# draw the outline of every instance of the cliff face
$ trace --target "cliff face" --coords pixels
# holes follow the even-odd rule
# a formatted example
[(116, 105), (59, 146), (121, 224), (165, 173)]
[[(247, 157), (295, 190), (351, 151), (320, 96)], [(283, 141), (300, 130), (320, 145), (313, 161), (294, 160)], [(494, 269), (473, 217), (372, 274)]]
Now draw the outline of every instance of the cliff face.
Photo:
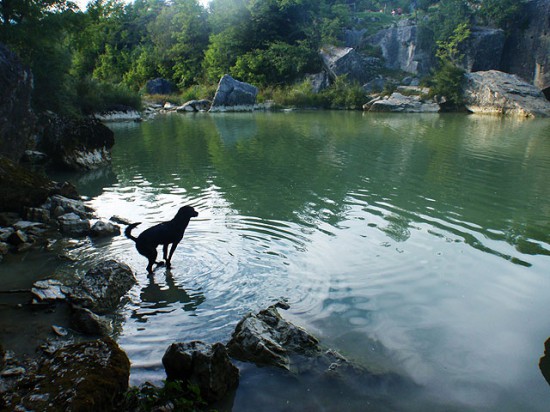
[(36, 120), (31, 108), (32, 76), (30, 69), (24, 67), (15, 55), (3, 45), (0, 43), (0, 154), (16, 162), (20, 159), (29, 143), (29, 139), (32, 134)]
[(502, 56), (502, 70), (509, 73), (515, 74), (530, 82), (543, 91), (548, 99), (550, 99), (550, 0), (534, 0), (525, 4), (522, 14), (524, 18), (517, 22), (506, 42)]

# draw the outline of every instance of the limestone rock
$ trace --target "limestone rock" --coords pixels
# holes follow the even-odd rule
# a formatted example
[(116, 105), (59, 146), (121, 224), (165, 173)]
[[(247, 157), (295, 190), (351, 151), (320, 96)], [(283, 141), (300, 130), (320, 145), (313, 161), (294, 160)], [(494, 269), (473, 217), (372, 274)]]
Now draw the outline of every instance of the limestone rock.
[(108, 313), (116, 309), (119, 304), (121, 299), (132, 287), (136, 281), (133, 273), (128, 265), (111, 260), (108, 260), (89, 270), (80, 281), (73, 289), (70, 294), (71, 301), (98, 314)]
[(550, 102), (546, 100), (542, 92), (536, 87), (522, 80), (517, 76), (493, 70), (481, 72), (469, 73), (465, 75), (466, 79), (464, 89), (464, 95), (466, 108), (472, 112), (477, 113), (518, 116), (523, 117), (546, 117), (550, 116)]
[(191, 112), (206, 111), (210, 108), (211, 104), (212, 103), (208, 100), (204, 99), (200, 100), (192, 100), (185, 103), (181, 106), (177, 107), (176, 110), (178, 112)]
[(491, 70), (500, 70), (500, 64), (505, 42), (505, 34), (503, 30), (483, 27), (473, 27), (470, 36), (466, 41), (464, 45), (461, 49), (465, 55), (461, 67), (468, 72), (484, 71)]
[(60, 230), (63, 234), (73, 236), (85, 236), (89, 234), (90, 230), (90, 224), (89, 220), (80, 218), (77, 214), (71, 212), (59, 216), (58, 221), (60, 224)]
[(347, 80), (358, 82), (362, 84), (371, 80), (378, 75), (382, 66), (380, 59), (372, 57), (365, 57), (358, 53), (355, 49), (347, 47), (326, 46), (320, 52), (323, 64), (330, 77), (334, 79), (345, 75)]
[(221, 399), (238, 386), (239, 376), (238, 370), (231, 362), (224, 345), (220, 343), (211, 345), (197, 341), (186, 343), (175, 343), (170, 346), (165, 353), (162, 360), (167, 376), (169, 380), (180, 380), (194, 384), (198, 386), (202, 397), (208, 402), (213, 402)]
[(439, 112), (440, 108), (438, 104), (433, 102), (423, 101), (421, 97), (416, 95), (406, 96), (395, 91), (389, 98), (374, 101), (370, 106), (369, 111), (376, 112), (389, 112), (412, 113), (434, 113)]
[(226, 74), (221, 78), (213, 101), (209, 112), (228, 111), (249, 111), (253, 110), (256, 103), (256, 98), (259, 90), (253, 85), (233, 79), (232, 77)]
[(31, 290), (33, 297), (34, 302), (39, 303), (44, 303), (48, 302), (50, 303), (58, 301), (62, 302), (66, 300), (67, 296), (71, 289), (62, 284), (59, 280), (51, 279), (47, 279), (35, 282)]
[(83, 334), (97, 336), (107, 336), (113, 332), (113, 329), (110, 321), (106, 317), (95, 314), (91, 310), (77, 306), (72, 306), (71, 323), (71, 327)]

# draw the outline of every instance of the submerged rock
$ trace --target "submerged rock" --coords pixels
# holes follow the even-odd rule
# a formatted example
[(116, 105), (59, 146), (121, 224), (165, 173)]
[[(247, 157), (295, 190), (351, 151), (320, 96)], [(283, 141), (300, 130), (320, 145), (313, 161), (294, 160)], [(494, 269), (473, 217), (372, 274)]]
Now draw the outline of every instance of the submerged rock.
[(56, 351), (51, 358), (46, 359), (39, 368), (36, 374), (32, 374), (21, 381), (12, 392), (4, 396), (6, 410), (64, 411), (109, 411), (114, 410), (128, 388), (130, 363), (126, 355), (111, 338), (104, 339), (70, 345)]
[(534, 86), (522, 80), (515, 75), (509, 74), (494, 70), (481, 72), (469, 73), (465, 75), (466, 80), (464, 90), (464, 95), (466, 108), (472, 112), (476, 113), (506, 115), (525, 117), (550, 117), (550, 103), (544, 96), (541, 90)]
[(119, 226), (109, 222), (102, 221), (100, 220), (95, 223), (91, 228), (90, 233), (92, 236), (99, 237), (104, 237), (115, 236), (120, 235), (121, 231)]
[(186, 343), (174, 343), (166, 351), (162, 359), (168, 380), (178, 380), (197, 385), (203, 398), (209, 403), (223, 399), (228, 392), (238, 387), (239, 377), (239, 371), (231, 362), (224, 345), (220, 343), (212, 345), (197, 341)]
[(70, 294), (71, 301), (98, 314), (108, 313), (116, 309), (121, 299), (132, 287), (135, 284), (136, 280), (132, 271), (128, 265), (112, 260), (108, 260), (89, 270), (80, 281), (72, 290)]

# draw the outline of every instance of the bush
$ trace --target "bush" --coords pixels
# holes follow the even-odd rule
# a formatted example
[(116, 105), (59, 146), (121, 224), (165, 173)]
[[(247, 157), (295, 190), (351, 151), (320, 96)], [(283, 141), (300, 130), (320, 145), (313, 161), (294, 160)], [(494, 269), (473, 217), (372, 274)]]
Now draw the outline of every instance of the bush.
[(444, 96), (449, 104), (453, 106), (462, 106), (463, 102), (462, 85), (465, 71), (462, 69), (449, 62), (444, 62), (438, 70), (434, 74), (431, 80), (431, 93), (434, 95)]
[(76, 88), (77, 92), (77, 100), (76, 104), (83, 114), (90, 114), (122, 109), (131, 108), (137, 110), (141, 110), (141, 98), (139, 94), (129, 89), (123, 85), (116, 85), (105, 83), (89, 78), (86, 78), (79, 81)]

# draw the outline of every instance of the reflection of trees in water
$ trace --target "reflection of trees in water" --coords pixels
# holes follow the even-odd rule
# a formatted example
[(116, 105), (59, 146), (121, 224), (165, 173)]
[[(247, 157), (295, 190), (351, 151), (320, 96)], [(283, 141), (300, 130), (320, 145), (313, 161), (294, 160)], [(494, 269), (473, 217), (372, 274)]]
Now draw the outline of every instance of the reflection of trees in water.
[(147, 322), (147, 318), (161, 313), (172, 312), (175, 306), (186, 311), (195, 311), (199, 305), (205, 301), (204, 295), (200, 293), (189, 295), (186, 290), (177, 285), (169, 268), (165, 270), (165, 280), (164, 285), (158, 283), (155, 279), (155, 274), (148, 274), (148, 285), (141, 290), (140, 297), (141, 303), (140, 308), (134, 311), (131, 317), (141, 322)]
[(241, 215), (292, 222), (308, 226), (321, 222), (335, 226), (346, 218), (351, 197), (360, 192), (359, 202), (366, 211), (374, 205), (388, 222), (387, 233), (395, 239), (406, 240), (412, 222), (436, 222), (445, 231), (449, 230), (474, 247), (480, 242), (470, 237), (498, 240), (514, 245), (520, 253), (549, 254), (547, 247), (536, 242), (550, 243), (550, 235), (541, 222), (550, 220), (550, 207), (539, 199), (550, 199), (550, 186), (537, 161), (550, 151), (550, 142), (543, 136), (550, 131), (550, 123), (482, 119), (459, 115), (364, 115), (357, 113), (323, 112), (228, 114), (196, 116), (173, 116), (142, 124), (141, 138), (125, 138), (118, 144), (117, 175), (121, 185), (131, 185), (136, 173), (160, 192), (182, 187), (190, 197), (199, 198), (214, 184), (220, 196)]

